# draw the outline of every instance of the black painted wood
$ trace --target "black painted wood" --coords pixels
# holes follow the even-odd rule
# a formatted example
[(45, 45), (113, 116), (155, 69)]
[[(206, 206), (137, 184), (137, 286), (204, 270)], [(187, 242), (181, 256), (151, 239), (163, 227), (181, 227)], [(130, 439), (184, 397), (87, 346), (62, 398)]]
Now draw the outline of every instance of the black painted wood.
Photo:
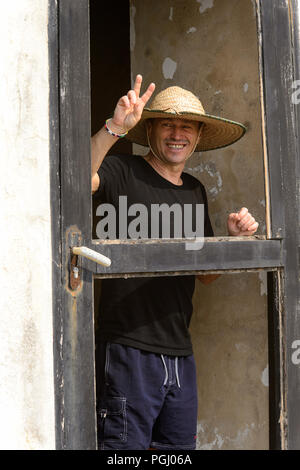
[[(299, 109), (300, 103), (293, 100), (288, 87), (287, 97), (293, 112), (290, 120), (289, 137), (293, 144), (293, 152), (290, 154), (292, 158), (285, 160), (284, 169), (283, 185), (285, 189), (285, 222), (287, 234), (285, 247), (286, 251), (285, 299), (287, 315), (286, 320), (286, 337), (287, 389), (288, 449), (300, 449), (300, 364), (293, 357), (295, 341), (300, 341), (300, 261), (299, 257), (300, 235), (300, 192), (300, 156), (299, 142), (300, 120)], [(292, 82), (300, 79), (300, 48), (299, 19), (300, 5), (299, 0), (291, 0), (288, 5), (290, 24), (290, 33), (292, 49), (292, 62), (294, 66)]]
[(261, 14), (262, 41), (263, 61), (263, 83), (265, 104), (266, 136), (268, 155), (268, 159), (270, 191), (271, 231), (273, 237), (283, 237), (285, 232), (284, 219), (284, 203), (282, 181), (282, 160), (288, 157), (288, 150), (287, 127), (289, 123), (285, 121), (290, 115), (289, 103), (287, 103), (287, 86), (286, 81), (290, 75), (291, 60), (290, 49), (290, 37), (287, 29), (286, 18), (285, 0), (277, 0), (274, 2), (268, 0), (260, 2)]
[(281, 313), (280, 308), (282, 300), (282, 290), (280, 285), (281, 277), (281, 271), (268, 272), (267, 276), (268, 288), (268, 335), (269, 365), (269, 445), (271, 450), (281, 449), (282, 428), (280, 420), (281, 414), (281, 401), (282, 391), (281, 386), (283, 378), (283, 368), (281, 356), (282, 342), (283, 341), (280, 323)]
[(59, 2), (59, 65), (60, 115), (60, 169), (61, 191), (61, 224), (62, 254), (61, 277), (62, 298), (60, 325), (59, 335), (55, 339), (60, 346), (60, 399), (57, 404), (60, 408), (56, 415), (60, 418), (59, 447), (63, 449), (96, 449), (95, 384), (94, 361), (94, 338), (92, 273), (87, 272), (80, 288), (74, 293), (69, 288), (69, 275), (70, 245), (79, 241), (83, 244), (90, 243), (91, 235), (90, 149), (90, 99), (89, 76), (89, 3), (85, 0), (64, 0)]
[(300, 367), (292, 361), (293, 346), (294, 341), (300, 339), (300, 276), (298, 250), (299, 244), (299, 143), (298, 139), (300, 123), (298, 105), (293, 102), (292, 96), (294, 91), (293, 85), (295, 80), (299, 78), (299, 0), (262, 0), (260, 4), (263, 45), (264, 79), (266, 119), (266, 128), (269, 162), (270, 179), (272, 232), (273, 236), (283, 236), (282, 242), (284, 273), (284, 292), (282, 305), (277, 305), (275, 310), (279, 312), (283, 325), (282, 335), (284, 340), (280, 350), (281, 358), (280, 370), (277, 371), (277, 380), (283, 380), (283, 386), (280, 399), (281, 435), (277, 442), (281, 441), (281, 447), (292, 449), (300, 449)]
[(216, 241), (212, 239), (204, 242), (202, 249), (190, 251), (186, 249), (186, 241), (136, 241), (124, 241), (120, 243), (103, 242), (94, 240), (90, 248), (110, 258), (112, 262), (110, 267), (105, 267), (88, 262), (84, 265), (98, 274), (148, 273), (196, 271), (247, 269), (274, 269), (282, 266), (281, 255), (281, 240), (250, 240), (246, 237), (238, 240), (228, 236), (228, 241)]

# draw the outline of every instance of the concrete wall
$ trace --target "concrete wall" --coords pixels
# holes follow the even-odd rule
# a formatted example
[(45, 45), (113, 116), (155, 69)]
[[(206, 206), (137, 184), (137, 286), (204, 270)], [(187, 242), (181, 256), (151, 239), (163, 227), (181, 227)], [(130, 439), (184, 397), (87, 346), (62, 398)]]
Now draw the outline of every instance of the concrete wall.
[[(175, 84), (191, 90), (200, 97), (206, 112), (242, 122), (248, 129), (246, 136), (236, 144), (222, 150), (194, 154), (187, 163), (186, 170), (201, 180), (206, 186), (211, 217), (216, 236), (226, 235), (226, 219), (228, 214), (246, 205), (260, 223), (258, 234), (265, 234), (265, 205), (261, 133), (255, 0), (166, 0), (162, 1), (144, 0), (131, 0), (131, 58), (132, 80), (138, 72), (144, 75), (144, 86), (154, 80), (158, 90)], [(198, 449), (268, 449), (268, 371), (266, 291), (266, 277), (264, 273), (246, 273), (241, 274), (225, 274), (212, 285), (206, 287), (197, 282), (194, 298), (194, 313), (191, 329), (198, 369), (199, 399), (198, 434)], [(146, 151), (143, 147), (133, 146), (136, 153)]]
[(0, 11), (0, 171), (0, 267), (0, 309), (1, 317), (0, 340), (0, 449), (51, 449), (55, 446), (54, 430), (53, 348), (52, 315), (51, 233), (49, 183), (49, 168), (48, 39), (47, 34), (48, 0), (15, 0), (11, 2), (1, 2)]

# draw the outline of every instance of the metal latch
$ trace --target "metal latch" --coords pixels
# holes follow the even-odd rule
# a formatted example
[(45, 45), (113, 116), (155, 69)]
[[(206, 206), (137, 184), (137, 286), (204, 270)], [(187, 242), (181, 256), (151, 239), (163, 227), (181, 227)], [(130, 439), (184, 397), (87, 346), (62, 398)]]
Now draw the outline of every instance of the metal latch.
[(81, 280), (80, 272), (80, 268), (78, 265), (78, 256), (72, 253), (71, 252), (70, 270), (70, 274), (69, 279), (70, 287), (73, 291), (77, 290), (80, 286)]
[(80, 286), (81, 282), (81, 269), (79, 265), (79, 261), (78, 257), (81, 256), (85, 257), (103, 266), (108, 267), (111, 265), (111, 260), (103, 255), (93, 250), (86, 247), (80, 246), (71, 248), (70, 273), (70, 277), (69, 281), (70, 283), (70, 287), (73, 291), (77, 290)]
[(78, 246), (80, 247), (73, 247), (72, 250), (73, 254), (83, 256), (97, 263), (106, 267), (109, 267), (111, 264), (111, 260), (105, 256), (93, 250), (83, 246)]

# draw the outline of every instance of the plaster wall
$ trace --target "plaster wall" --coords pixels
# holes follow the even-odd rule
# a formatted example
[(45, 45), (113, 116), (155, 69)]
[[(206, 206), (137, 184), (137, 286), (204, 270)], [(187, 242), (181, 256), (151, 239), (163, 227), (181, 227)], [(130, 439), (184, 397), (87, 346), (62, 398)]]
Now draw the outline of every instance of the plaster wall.
[[(259, 91), (258, 53), (255, 4), (254, 0), (166, 0), (162, 1), (144, 0), (130, 0), (130, 41), (132, 82), (137, 72), (144, 76), (144, 87), (154, 80), (158, 90), (174, 85), (189, 89), (199, 96), (207, 113), (224, 117), (244, 123), (248, 130), (244, 138), (232, 146), (212, 152), (195, 153), (187, 162), (186, 170), (202, 181), (206, 187), (212, 224), (216, 236), (227, 235), (226, 224), (227, 215), (245, 206), (253, 213), (260, 224), (258, 234), (265, 234), (265, 204)], [(197, 282), (194, 298), (194, 313), (191, 327), (198, 372), (199, 405), (197, 449), (268, 449), (268, 363), (266, 285), (266, 273), (244, 273), (240, 274), (225, 274), (208, 287)], [(146, 148), (134, 145), (134, 153), (146, 153)]]
[(15, 0), (11, 2), (1, 2), (0, 13), (0, 174), (0, 267), (0, 284), (1, 288), (0, 303), (1, 320), (0, 337), (0, 449), (50, 449), (55, 447), (53, 361), (51, 244), (49, 162), (48, 43), (48, 0)]

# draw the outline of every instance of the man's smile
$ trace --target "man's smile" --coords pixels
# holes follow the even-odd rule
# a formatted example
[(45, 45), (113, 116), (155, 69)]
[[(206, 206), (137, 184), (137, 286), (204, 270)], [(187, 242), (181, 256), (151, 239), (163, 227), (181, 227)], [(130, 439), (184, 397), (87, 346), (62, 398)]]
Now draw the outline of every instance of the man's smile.
[(184, 148), (187, 144), (185, 143), (175, 143), (167, 142), (166, 144), (168, 148), (169, 148), (173, 150), (180, 150)]

